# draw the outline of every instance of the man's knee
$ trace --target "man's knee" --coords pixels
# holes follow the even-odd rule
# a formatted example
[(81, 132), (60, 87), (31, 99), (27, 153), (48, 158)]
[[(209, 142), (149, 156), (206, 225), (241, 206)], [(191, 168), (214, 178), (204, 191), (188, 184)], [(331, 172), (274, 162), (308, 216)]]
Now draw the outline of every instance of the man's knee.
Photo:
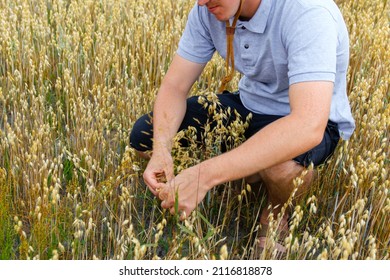
[(129, 138), (131, 147), (132, 147), (139, 152), (143, 152), (150, 151), (152, 148), (153, 129), (152, 125), (151, 116), (150, 114), (146, 114), (139, 118), (135, 123), (130, 133), (130, 137)]

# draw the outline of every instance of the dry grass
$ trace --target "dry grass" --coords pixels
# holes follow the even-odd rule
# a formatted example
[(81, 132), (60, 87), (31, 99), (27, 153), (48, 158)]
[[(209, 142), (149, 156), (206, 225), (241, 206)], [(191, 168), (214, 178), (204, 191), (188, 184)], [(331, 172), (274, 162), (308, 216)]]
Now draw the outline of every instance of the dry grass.
[[(144, 164), (128, 146), (128, 135), (136, 118), (151, 109), (157, 89), (175, 50), (189, 10), (194, 2), (183, 0), (132, 1), (120, 0), (50, 1), (0, 0), (0, 259), (245, 259), (249, 257), (260, 208), (265, 199), (241, 181), (228, 183), (211, 191), (198, 210), (183, 223), (161, 209), (158, 202), (146, 189), (141, 178)], [(339, 3), (350, 31), (351, 61), (348, 76), (348, 91), (357, 125), (356, 131), (350, 141), (341, 143), (334, 156), (320, 171), (321, 176), (307, 196), (295, 207), (290, 229), (290, 235), (285, 241), (288, 251), (287, 259), (389, 259), (390, 233), (389, 128), (390, 122), (389, 97), (390, 65), (389, 6), (386, 0), (344, 0)], [(199, 149), (175, 147), (176, 171), (218, 153), (222, 142), (231, 147), (240, 143), (245, 120), (237, 120), (229, 129), (220, 125), (205, 135), (209, 144), (200, 154)], [(216, 56), (193, 88), (193, 95), (216, 91), (224, 66), (223, 61)], [(207, 106), (214, 111), (216, 121), (234, 113), (219, 110), (212, 94), (208, 94)], [(272, 240), (262, 257), (268, 259), (273, 257)], [(192, 139), (193, 130), (177, 136)], [(296, 187), (301, 183), (297, 177)]]

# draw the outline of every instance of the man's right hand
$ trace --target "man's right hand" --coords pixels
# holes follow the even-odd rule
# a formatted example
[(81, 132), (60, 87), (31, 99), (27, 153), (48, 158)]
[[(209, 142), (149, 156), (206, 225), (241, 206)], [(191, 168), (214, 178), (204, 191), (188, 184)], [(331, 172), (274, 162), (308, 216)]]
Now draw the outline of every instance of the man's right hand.
[[(152, 193), (156, 196), (158, 195), (158, 191), (165, 186), (165, 182), (174, 179), (173, 164), (173, 160), (171, 155), (168, 149), (162, 149), (157, 151), (153, 151), (152, 156), (143, 174), (144, 181), (147, 185)], [(164, 180), (161, 179), (164, 178)]]

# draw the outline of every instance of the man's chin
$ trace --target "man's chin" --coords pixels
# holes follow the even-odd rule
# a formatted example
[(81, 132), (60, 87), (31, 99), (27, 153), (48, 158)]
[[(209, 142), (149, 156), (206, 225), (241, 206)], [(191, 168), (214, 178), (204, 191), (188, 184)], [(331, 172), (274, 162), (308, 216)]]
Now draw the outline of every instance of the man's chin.
[(214, 17), (219, 21), (225, 22), (226, 21), (230, 18), (227, 17), (222, 15), (215, 15), (214, 13)]

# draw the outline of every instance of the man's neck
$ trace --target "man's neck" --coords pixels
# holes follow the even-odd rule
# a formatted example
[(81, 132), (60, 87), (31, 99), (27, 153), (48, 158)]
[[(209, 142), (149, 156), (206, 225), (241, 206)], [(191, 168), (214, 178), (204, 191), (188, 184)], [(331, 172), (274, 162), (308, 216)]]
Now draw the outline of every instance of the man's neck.
[(245, 0), (243, 4), (242, 11), (241, 10), (240, 20), (245, 21), (249, 21), (254, 15), (258, 9), (260, 5), (262, 0)]

